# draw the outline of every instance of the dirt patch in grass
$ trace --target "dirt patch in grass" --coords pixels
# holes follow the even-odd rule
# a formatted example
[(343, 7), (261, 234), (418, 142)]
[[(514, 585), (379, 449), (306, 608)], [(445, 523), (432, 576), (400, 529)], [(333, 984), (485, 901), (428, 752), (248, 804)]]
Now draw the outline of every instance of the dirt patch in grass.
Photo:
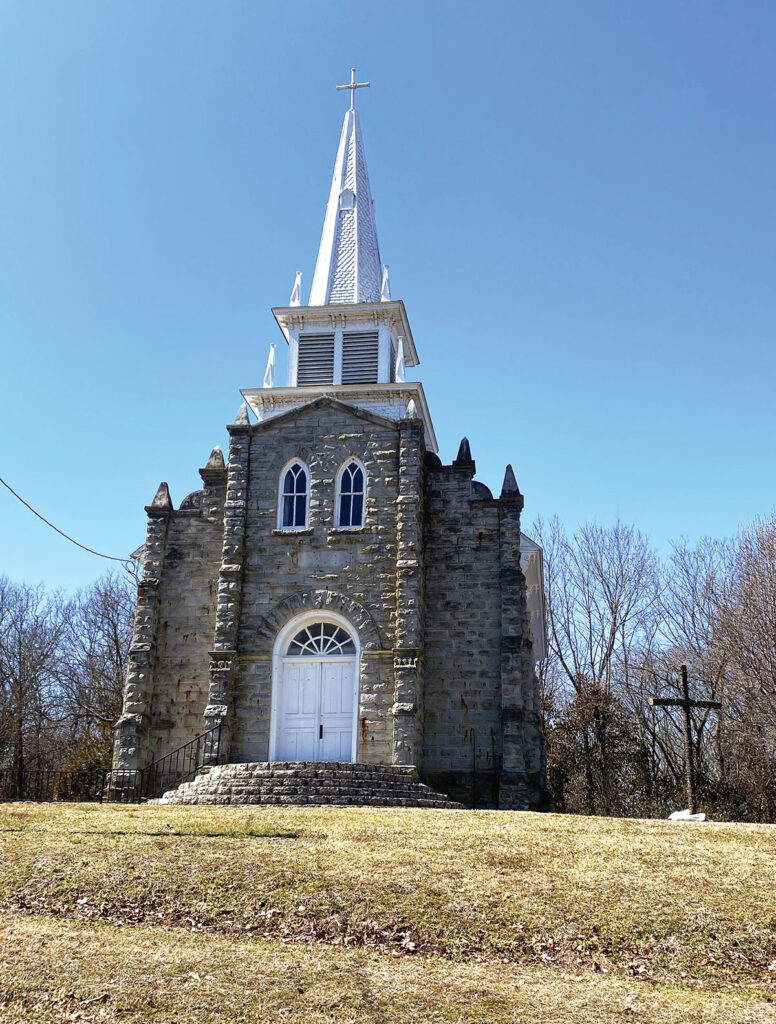
[(20, 911), (120, 924), (146, 924), (315, 945), (356, 946), (406, 958), (423, 954), (470, 962), (547, 965), (644, 980), (667, 980), (695, 987), (745, 986), (770, 993), (776, 979), (776, 828), (755, 826), (683, 825), (655, 822), (509, 813), (355, 808), (217, 808), (5, 805), (0, 811), (0, 905)]
[(626, 1021), (671, 1024), (765, 1024), (776, 1021), (774, 1004), (733, 993), (723, 994), (599, 975), (563, 972), (553, 968), (461, 962), (436, 957), (396, 958), (360, 950), (301, 947), (269, 942), (140, 927), (130, 929), (92, 923), (6, 916), (0, 919), (0, 1019), (6, 1024), (119, 1021), (164, 1024), (229, 1024), (236, 1022), (342, 1024), (415, 1024), (425, 1022), (472, 1024), (583, 1024), (621, 1024)]

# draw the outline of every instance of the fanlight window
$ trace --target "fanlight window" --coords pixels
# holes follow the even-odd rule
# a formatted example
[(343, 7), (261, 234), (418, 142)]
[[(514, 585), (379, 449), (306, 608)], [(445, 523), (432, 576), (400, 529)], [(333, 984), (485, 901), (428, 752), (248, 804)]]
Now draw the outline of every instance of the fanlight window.
[(354, 642), (345, 630), (335, 624), (327, 623), (316, 623), (298, 632), (289, 645), (287, 653), (290, 656), (322, 656), (354, 655), (356, 651)]
[(353, 460), (343, 470), (340, 477), (340, 481), (338, 505), (338, 527), (363, 527), (364, 516), (365, 474), (363, 467)]
[(285, 529), (302, 529), (306, 527), (307, 516), (308, 480), (307, 471), (301, 463), (294, 462), (283, 475), (282, 481), (280, 525)]

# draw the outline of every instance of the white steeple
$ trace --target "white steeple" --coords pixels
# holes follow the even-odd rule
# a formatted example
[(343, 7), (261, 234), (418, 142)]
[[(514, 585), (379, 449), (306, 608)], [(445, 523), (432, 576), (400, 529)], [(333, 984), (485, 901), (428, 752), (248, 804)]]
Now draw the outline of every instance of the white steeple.
[(370, 83), (355, 83), (355, 70), (351, 69), (351, 84), (337, 88), (351, 90), (351, 106), (345, 114), (309, 301), (310, 306), (347, 303), (379, 302), (381, 298), (383, 278), (375, 223), (374, 204), (371, 194), (359, 118), (353, 102), (354, 90)]
[(360, 127), (353, 100), (356, 90), (370, 84), (356, 81), (353, 68), (349, 85), (336, 87), (351, 92), (350, 108), (345, 114), (308, 306), (301, 303), (301, 276), (298, 272), (288, 306), (273, 308), (273, 313), (289, 347), (287, 387), (274, 385), (274, 354), (270, 357), (263, 387), (243, 390), (243, 395), (260, 423), (325, 397), (389, 420), (420, 419), (424, 422), (426, 449), (437, 452), (436, 438), (421, 382), (407, 381), (405, 369), (420, 363), (403, 301), (392, 298), (388, 267), (381, 264), (372, 200)]

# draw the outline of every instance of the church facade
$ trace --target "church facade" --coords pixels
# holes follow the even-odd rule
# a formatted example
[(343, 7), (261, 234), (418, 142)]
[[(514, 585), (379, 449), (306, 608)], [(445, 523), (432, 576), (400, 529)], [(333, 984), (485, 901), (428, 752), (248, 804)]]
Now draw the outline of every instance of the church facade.
[(143, 564), (122, 714), (116, 728), (114, 768), (139, 769), (200, 735), (219, 735), (221, 762), (339, 762), (416, 767), (423, 781), (458, 800), (506, 808), (542, 807), (547, 789), (535, 662), (543, 644), (541, 550), (520, 532), (523, 498), (509, 466), (498, 498), (475, 478), (475, 463), (465, 438), (451, 464), (443, 464), (422, 385), (405, 379), (419, 359), (404, 304), (391, 298), (387, 269), (382, 267), (359, 118), (352, 102), (343, 124), (309, 302), (303, 306), (299, 274), (289, 306), (272, 310), (289, 350), (287, 387), (275, 387), (273, 350), (263, 387), (242, 391), (245, 401), (229, 431), (228, 462), (217, 447), (200, 473), (202, 486), (174, 509), (165, 483), (147, 510), (147, 538), (139, 556)]

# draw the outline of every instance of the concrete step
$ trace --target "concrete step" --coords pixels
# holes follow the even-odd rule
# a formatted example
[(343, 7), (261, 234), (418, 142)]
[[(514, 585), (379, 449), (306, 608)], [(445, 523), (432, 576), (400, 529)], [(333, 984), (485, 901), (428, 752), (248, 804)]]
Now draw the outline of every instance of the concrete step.
[(336, 762), (313, 763), (309, 762), (250, 763), (220, 765), (201, 769), (198, 775), (153, 802), (163, 804), (210, 805), (285, 805), (412, 806), (457, 809), (463, 807), (418, 781), (417, 770), (410, 766), (352, 764)]

